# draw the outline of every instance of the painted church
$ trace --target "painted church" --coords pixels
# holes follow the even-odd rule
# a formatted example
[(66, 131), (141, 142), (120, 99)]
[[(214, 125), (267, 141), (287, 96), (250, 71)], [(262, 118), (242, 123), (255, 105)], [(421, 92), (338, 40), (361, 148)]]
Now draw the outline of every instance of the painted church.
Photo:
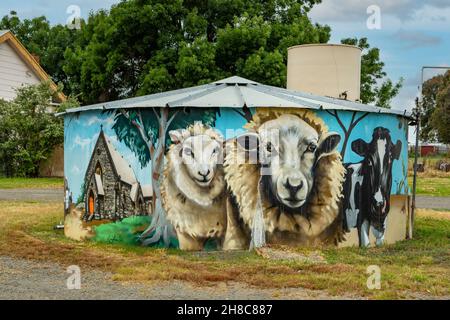
[(104, 133), (102, 127), (100, 133), (94, 148), (86, 171), (84, 192), (85, 212), (83, 219), (86, 221), (107, 219), (115, 221), (134, 215), (149, 215), (151, 210), (151, 202), (153, 193), (151, 185), (141, 185), (137, 180), (134, 172), (130, 165), (119, 153)]

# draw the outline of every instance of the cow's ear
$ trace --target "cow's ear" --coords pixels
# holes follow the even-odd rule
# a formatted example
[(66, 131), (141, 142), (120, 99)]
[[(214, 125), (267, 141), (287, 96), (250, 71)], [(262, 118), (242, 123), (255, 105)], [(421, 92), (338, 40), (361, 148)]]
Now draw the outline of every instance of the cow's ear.
[(258, 150), (259, 144), (259, 135), (256, 133), (252, 132), (248, 132), (241, 135), (236, 138), (237, 142), (237, 145), (244, 150), (249, 152), (256, 151)]
[(369, 146), (363, 139), (356, 139), (358, 140), (354, 140), (351, 145), (352, 150), (357, 154), (362, 157), (365, 157), (367, 154)]
[(400, 140), (397, 140), (396, 144), (393, 146), (392, 151), (392, 158), (398, 160), (400, 156), (401, 153), (402, 143)]
[(341, 139), (341, 137), (338, 133), (334, 132), (329, 132), (327, 133), (321, 137), (316, 153), (317, 159), (327, 156), (336, 151), (336, 149)]
[(177, 144), (183, 142), (186, 137), (186, 133), (190, 133), (185, 129), (180, 129), (176, 130), (173, 130), (169, 131), (169, 136), (171, 140), (174, 144)]

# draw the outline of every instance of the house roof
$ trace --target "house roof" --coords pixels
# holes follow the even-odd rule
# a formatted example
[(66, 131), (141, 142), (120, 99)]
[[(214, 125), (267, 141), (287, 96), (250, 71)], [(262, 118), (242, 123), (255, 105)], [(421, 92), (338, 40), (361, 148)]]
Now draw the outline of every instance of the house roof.
[(137, 196), (139, 188), (139, 183), (134, 183), (132, 186), (130, 193), (130, 196), (133, 202), (136, 202), (137, 198)]
[(145, 198), (152, 198), (153, 196), (153, 192), (152, 185), (142, 185), (141, 187), (144, 199)]
[(97, 189), (97, 193), (100, 195), (104, 196), (105, 195), (102, 181), (101, 176), (99, 174), (95, 173), (95, 181)]
[[(11, 31), (7, 30), (0, 30), (0, 44), (6, 42), (10, 45), (41, 81), (50, 81), (50, 86), (56, 93), (57, 89), (57, 85), (53, 82), (51, 78), (40, 65), (32, 55), (23, 45)], [(66, 96), (62, 93), (58, 91), (56, 97), (59, 102), (62, 102), (66, 100)]]
[(395, 114), (410, 117), (411, 113), (406, 110), (388, 109), (346, 100), (323, 96), (266, 85), (237, 76), (227, 78), (203, 85), (132, 98), (102, 103), (69, 109), (59, 115), (92, 110), (101, 110), (123, 108), (135, 108), (168, 107), (174, 108), (185, 107), (201, 107), (241, 108), (245, 106), (249, 108), (256, 107), (286, 107), (315, 109), (344, 110)]
[(102, 130), (102, 133), (104, 136), (108, 150), (111, 156), (112, 161), (119, 176), (122, 181), (127, 183), (132, 186), (138, 183), (136, 179), (135, 175), (131, 167), (128, 163), (120, 154), (113, 145), (110, 140), (106, 137)]

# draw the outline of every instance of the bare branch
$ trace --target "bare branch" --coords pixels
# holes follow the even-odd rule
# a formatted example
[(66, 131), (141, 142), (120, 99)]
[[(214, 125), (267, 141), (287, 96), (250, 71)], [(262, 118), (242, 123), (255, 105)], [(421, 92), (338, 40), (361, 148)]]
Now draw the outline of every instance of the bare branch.
[[(361, 120), (362, 120), (368, 115), (370, 114), (367, 112), (364, 114), (359, 118), (350, 126), (352, 130)], [(356, 112), (355, 113), (356, 115)]]
[(178, 114), (179, 112), (179, 110), (175, 111), (175, 112), (167, 122), (166, 129), (167, 130), (172, 122)]
[(347, 129), (339, 117), (338, 112), (337, 114), (337, 110), (333, 110), (333, 115), (336, 119), (339, 125), (346, 135), (347, 135), (348, 131)]
[[(124, 109), (119, 109), (119, 110), (124, 117), (137, 129), (145, 143), (149, 149), (149, 150), (153, 149), (153, 144), (151, 140), (145, 133), (144, 129), (143, 128), (139, 123), (134, 120), (131, 119), (128, 113), (123, 110)], [(138, 115), (140, 116), (140, 111)], [(143, 119), (141, 118), (140, 118), (141, 120)]]
[(152, 107), (152, 109), (158, 121), (159, 123), (160, 121), (160, 117), (156, 111), (154, 107)]

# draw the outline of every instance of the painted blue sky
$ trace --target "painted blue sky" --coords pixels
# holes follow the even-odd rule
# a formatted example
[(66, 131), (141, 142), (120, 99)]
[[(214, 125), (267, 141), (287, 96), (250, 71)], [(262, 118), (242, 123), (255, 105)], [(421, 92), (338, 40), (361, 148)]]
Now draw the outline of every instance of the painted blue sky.
[[(310, 15), (313, 21), (323, 24), (328, 24), (332, 30), (331, 43), (339, 43), (342, 38), (351, 37), (367, 37), (372, 46), (380, 48), (382, 59), (385, 63), (385, 69), (389, 77), (394, 80), (404, 77), (404, 86), (399, 95), (392, 103), (392, 108), (409, 109), (414, 106), (414, 100), (418, 93), (418, 87), (421, 83), (421, 67), (426, 65), (441, 66), (450, 66), (450, 0), (431, 0), (427, 1), (409, 0), (322, 0), (322, 3), (313, 8)], [(366, 9), (372, 5), (377, 5), (380, 10), (381, 20), (380, 29), (368, 29), (366, 22), (369, 16)], [(426, 71), (423, 78), (427, 79), (436, 74), (436, 72)]]
[(98, 138), (101, 127), (102, 126), (106, 135), (121, 155), (131, 166), (135, 174), (137, 179), (142, 185), (151, 184), (150, 175), (150, 166), (141, 167), (137, 158), (125, 144), (119, 142), (112, 128), (114, 115), (110, 114), (103, 114), (97, 111), (81, 113), (79, 117), (73, 115), (65, 117), (65, 137), (64, 146), (65, 154), (64, 171), (68, 181), (70, 190), (73, 192), (73, 199), (77, 200), (92, 153)]

